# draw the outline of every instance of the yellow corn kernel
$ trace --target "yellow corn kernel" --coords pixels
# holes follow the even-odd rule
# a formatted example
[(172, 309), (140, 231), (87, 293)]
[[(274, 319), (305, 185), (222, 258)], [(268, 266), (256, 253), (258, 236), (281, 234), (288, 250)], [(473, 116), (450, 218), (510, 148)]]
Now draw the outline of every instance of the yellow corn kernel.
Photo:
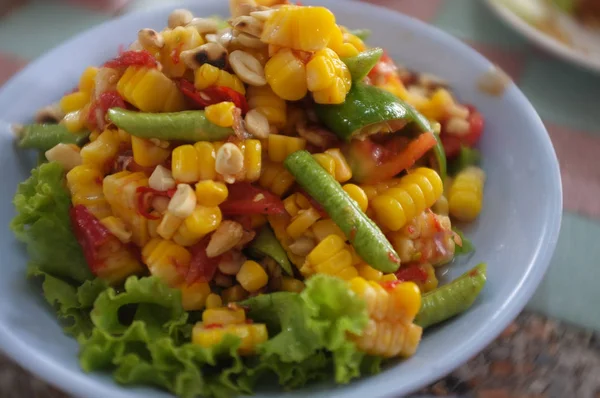
[(308, 198), (304, 195), (300, 193), (296, 193), (294, 196), (296, 202), (300, 209), (305, 210), (309, 210), (312, 206), (312, 205)]
[(351, 169), (344, 156), (339, 148), (332, 148), (325, 151), (325, 155), (326, 154), (333, 158), (335, 165), (335, 178), (337, 182), (344, 183), (352, 178), (352, 173)]
[(195, 86), (198, 90), (202, 90), (212, 86), (224, 86), (232, 89), (242, 94), (245, 94), (245, 89), (244, 85), (238, 77), (207, 63), (205, 63), (195, 71), (195, 77), (194, 82)]
[(432, 211), (437, 214), (444, 216), (448, 216), (449, 214), (449, 205), (448, 200), (445, 195), (442, 195), (436, 202), (432, 207)]
[(242, 355), (249, 355), (253, 353), (256, 346), (268, 340), (268, 333), (265, 324), (241, 324), (228, 325), (224, 327), (215, 327), (205, 328), (204, 324), (199, 322), (194, 326), (192, 334), (192, 343), (202, 347), (209, 348), (219, 344), (225, 336), (229, 334), (237, 337), (242, 341), (237, 351)]
[(439, 121), (443, 119), (448, 114), (448, 110), (452, 108), (455, 102), (450, 92), (444, 88), (440, 88), (435, 91), (428, 102), (423, 106), (419, 109), (424, 116), (431, 120)]
[(248, 297), (248, 292), (240, 285), (236, 285), (222, 291), (221, 295), (222, 299), (225, 303), (231, 303), (241, 301)]
[[(419, 287), (413, 282), (403, 282), (395, 286), (390, 293), (390, 300), (395, 301), (398, 310), (395, 314), (395, 316), (412, 321), (420, 309), (421, 305), (421, 293)], [(388, 314), (388, 319), (394, 320), (394, 318), (390, 318)]]
[(185, 63), (178, 58), (181, 52), (199, 47), (200, 45), (204, 44), (204, 40), (195, 27), (184, 27), (180, 26), (173, 29), (164, 29), (161, 33), (165, 43), (164, 47), (160, 51), (159, 58), (165, 74), (172, 78), (177, 78), (181, 77), (185, 74), (187, 67)]
[(308, 89), (313, 93), (313, 97), (316, 103), (325, 104), (339, 104), (344, 102), (347, 94), (351, 87), (352, 81), (350, 72), (347, 66), (332, 49), (326, 48), (315, 53), (306, 66), (307, 82)]
[(62, 110), (65, 114), (68, 113), (80, 110), (82, 108), (88, 103), (90, 98), (90, 94), (85, 92), (78, 91), (67, 95), (63, 96), (60, 101), (60, 106)]
[(210, 180), (204, 180), (206, 181), (201, 181), (196, 184), (195, 189), (197, 199), (197, 203), (203, 206), (217, 206), (226, 200), (228, 195), (228, 191), (227, 186), (223, 183)]
[(319, 154), (313, 154), (312, 157), (331, 175), (335, 177), (335, 170), (336, 164), (334, 158), (326, 154), (322, 153), (317, 153)]
[(179, 288), (181, 292), (182, 304), (184, 311), (197, 311), (202, 310), (205, 306), (207, 299), (211, 292), (209, 284), (205, 282), (196, 282), (192, 284), (182, 284)]
[(416, 169), (411, 173), (401, 178), (399, 184), (386, 190), (372, 200), (370, 204), (372, 207), (378, 224), (392, 231), (396, 231), (402, 228), (407, 222), (426, 209), (432, 206), (443, 193), (443, 184), (438, 174), (432, 169), (422, 167)]
[(141, 247), (149, 240), (148, 228), (148, 220), (138, 213), (138, 199), (139, 195), (137, 191), (139, 187), (148, 187), (148, 178), (144, 173), (140, 172), (132, 173), (128, 171), (124, 171), (118, 173), (112, 174), (106, 177), (103, 182), (103, 191), (106, 198), (110, 205), (114, 215), (124, 220), (132, 232), (132, 242)]
[(385, 282), (391, 282), (396, 281), (398, 280), (395, 274), (391, 273), (389, 274), (385, 274), (381, 277), (380, 282), (384, 283)]
[(209, 142), (201, 141), (194, 144), (195, 149), (197, 154), (198, 168), (198, 176), (199, 180), (211, 180), (215, 179), (216, 175), (215, 165), (216, 155), (216, 150), (213, 144)]
[(103, 174), (99, 169), (88, 165), (80, 165), (75, 167), (66, 174), (67, 186), (71, 194), (71, 200), (73, 205), (83, 205), (95, 216), (100, 220), (112, 214), (110, 206), (104, 195), (102, 182)]
[[(337, 275), (344, 271), (347, 268), (352, 268), (352, 257), (349, 251), (345, 249), (343, 249), (334, 254), (330, 254), (329, 258), (322, 262), (316, 263), (312, 263), (317, 273), (321, 273), (331, 275)], [(354, 277), (358, 275), (357, 272)]]
[(102, 219), (100, 221), (109, 231), (123, 243), (128, 243), (131, 241), (132, 233), (127, 226), (123, 220), (117, 217), (113, 216), (109, 216)]
[(318, 220), (311, 228), (314, 234), (316, 239), (320, 242), (327, 238), (328, 236), (333, 235), (337, 235), (341, 240), (346, 240), (346, 236), (336, 223), (330, 219)]
[(271, 134), (268, 138), (267, 148), (269, 159), (274, 162), (283, 162), (287, 156), (296, 151), (303, 150), (306, 146), (306, 140), (302, 138)]
[(255, 109), (264, 115), (268, 120), (270, 125), (280, 128), (284, 128), (287, 118), (287, 104), (285, 100), (274, 93), (272, 89), (267, 85), (260, 87), (252, 86), (248, 87), (248, 92), (247, 96), (249, 109)]
[(484, 171), (480, 167), (471, 166), (458, 173), (450, 187), (448, 198), (449, 208), (450, 215), (460, 221), (465, 222), (470, 222), (476, 219), (481, 211), (483, 203), (483, 193), (486, 176)]
[(303, 235), (320, 217), (320, 215), (318, 211), (312, 207), (305, 210), (300, 210), (296, 216), (292, 220), (288, 227), (286, 229), (287, 234), (293, 239), (296, 239)]
[(164, 74), (156, 68), (144, 68), (129, 66), (117, 84), (117, 90), (124, 99), (142, 111), (147, 112), (174, 112), (184, 110), (186, 105), (185, 99), (175, 83)]
[(192, 183), (199, 180), (199, 158), (196, 149), (191, 145), (183, 145), (174, 149), (172, 153), (172, 172), (174, 180), (184, 183)]
[(209, 309), (205, 310), (202, 315), (202, 321), (204, 325), (219, 325), (242, 324), (246, 322), (246, 315), (244, 309), (231, 309), (227, 307), (219, 308)]
[(300, 211), (300, 207), (298, 205), (296, 201), (296, 194), (293, 194), (283, 200), (284, 207), (289, 215), (294, 218), (298, 213)]
[(261, 38), (262, 41), (272, 45), (310, 52), (318, 51), (326, 47), (335, 31), (338, 28), (335, 22), (335, 17), (326, 7), (315, 7), (286, 5), (279, 8), (271, 14), (265, 23)]
[(429, 263), (425, 263), (420, 266), (425, 270), (427, 274), (427, 278), (425, 282), (420, 284), (420, 289), (423, 294), (433, 290), (438, 287), (438, 281), (437, 277), (435, 273), (435, 268)]
[(215, 231), (219, 226), (222, 219), (222, 215), (219, 207), (215, 206), (209, 207), (197, 205), (192, 214), (185, 219), (173, 237), (173, 240), (178, 244), (184, 246), (191, 246), (197, 243), (205, 236), (209, 233)]
[(344, 184), (343, 189), (350, 197), (350, 198), (354, 200), (360, 209), (364, 212), (367, 210), (369, 202), (366, 193), (358, 186), (354, 184)]
[(306, 67), (302, 60), (289, 49), (288, 47), (276, 53), (265, 65), (265, 73), (266, 79), (273, 92), (283, 99), (290, 101), (296, 101), (301, 99), (306, 95), (308, 90), (307, 86)]
[(205, 109), (205, 114), (208, 120), (214, 124), (223, 127), (231, 127), (234, 122), (233, 112), (235, 108), (235, 104), (232, 102), (227, 101), (208, 106)]
[(320, 242), (311, 252), (307, 257), (307, 261), (313, 264), (319, 264), (325, 262), (335, 254), (339, 252), (345, 248), (345, 243), (343, 239), (336, 235), (330, 235)]
[(359, 275), (362, 278), (369, 281), (378, 281), (382, 278), (383, 274), (381, 271), (375, 269), (367, 264), (362, 263), (364, 264), (361, 264), (357, 267)]
[(157, 238), (148, 242), (142, 249), (142, 259), (148, 268), (151, 274), (158, 277), (167, 284), (172, 287), (181, 285), (184, 281), (184, 277), (191, 260), (191, 253), (183, 247), (176, 244), (168, 240)]
[(305, 284), (301, 281), (292, 277), (284, 276), (282, 278), (281, 286), (281, 290), (284, 291), (299, 293), (303, 291), (305, 287)]
[(365, 50), (360, 50), (351, 43), (345, 40), (346, 36), (346, 30), (342, 31), (339, 27), (333, 33), (331, 38), (327, 46), (337, 53), (339, 57), (350, 57), (358, 55), (361, 51)]
[(259, 87), (253, 86), (249, 86), (247, 93), (247, 100), (250, 109), (255, 109), (261, 113), (266, 117), (270, 124), (278, 128), (282, 128), (285, 126), (287, 118), (287, 104), (285, 100), (274, 93), (272, 89), (267, 85)]
[(218, 308), (222, 306), (222, 301), (221, 297), (217, 294), (213, 293), (209, 294), (206, 300), (206, 308), (209, 309)]
[(236, 279), (245, 290), (250, 292), (254, 292), (259, 290), (267, 284), (268, 280), (268, 276), (266, 272), (262, 266), (256, 262), (251, 260), (247, 260), (249, 261), (245, 261), (240, 270), (236, 275)]
[(95, 86), (95, 78), (98, 72), (98, 67), (87, 67), (82, 74), (79, 81), (78, 87), (79, 91), (87, 93), (91, 93)]
[(66, 114), (60, 122), (60, 123), (66, 127), (68, 131), (72, 133), (76, 133), (80, 132), (84, 129), (85, 125), (85, 118), (83, 117), (82, 110), (71, 112)]
[(165, 162), (172, 152), (167, 148), (161, 148), (149, 140), (133, 136), (132, 135), (131, 140), (134, 161), (139, 165), (145, 167), (153, 167)]
[(105, 168), (109, 161), (113, 160), (119, 150), (120, 141), (117, 132), (113, 130), (105, 130), (95, 141), (83, 147), (80, 153), (82, 158), (83, 164), (91, 165), (101, 169)]
[(276, 163), (268, 161), (264, 161), (262, 166), (260, 178), (258, 182), (260, 186), (279, 196), (284, 195), (293, 185), (295, 181), (294, 177), (289, 172), (281, 163)]
[(156, 230), (156, 233), (161, 237), (165, 239), (171, 239), (176, 233), (184, 221), (184, 219), (176, 216), (169, 212), (166, 212)]
[(382, 356), (387, 358), (398, 357), (408, 357), (414, 354), (420, 341), (422, 333), (422, 328), (413, 324), (408, 324), (385, 321), (378, 321), (371, 319), (364, 330), (361, 336), (352, 336), (358, 348), (358, 349), (370, 355)]
[(244, 164), (245, 176), (244, 180), (252, 182), (256, 181), (260, 178), (262, 167), (262, 146), (259, 140), (252, 139), (248, 139), (243, 141), (242, 146), (242, 151), (244, 155)]
[(95, 271), (96, 276), (107, 281), (110, 285), (118, 285), (130, 275), (140, 274), (144, 272), (144, 268), (133, 252), (126, 247), (121, 245), (116, 248), (110, 248), (108, 252), (100, 254), (99, 259), (103, 266), (97, 268)]

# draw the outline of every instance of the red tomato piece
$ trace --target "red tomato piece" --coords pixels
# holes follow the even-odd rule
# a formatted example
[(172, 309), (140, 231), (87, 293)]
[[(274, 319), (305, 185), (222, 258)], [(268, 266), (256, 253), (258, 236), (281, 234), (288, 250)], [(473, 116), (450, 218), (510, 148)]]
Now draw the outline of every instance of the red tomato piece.
[(227, 216), (238, 215), (263, 214), (263, 215), (282, 214), (286, 211), (281, 199), (269, 191), (261, 188), (256, 187), (249, 183), (242, 182), (233, 184), (228, 186), (229, 190), (229, 194), (227, 200), (220, 205), (222, 213)]
[(209, 258), (206, 253), (206, 249), (209, 243), (210, 237), (207, 237), (198, 243), (190, 248), (190, 251), (192, 256), (189, 268), (187, 269), (186, 282), (189, 285), (198, 282), (209, 282), (213, 279), (216, 272), (218, 264), (221, 258), (221, 256)]
[(158, 66), (156, 59), (149, 51), (145, 50), (139, 51), (126, 51), (122, 52), (119, 56), (105, 63), (103, 67), (113, 68), (117, 68), (133, 66), (143, 66), (153, 68)]
[(444, 124), (442, 124), (442, 130), (440, 134), (440, 138), (442, 142), (447, 157), (450, 158), (457, 156), (460, 152), (461, 145), (462, 146), (474, 147), (479, 141), (482, 135), (485, 124), (484, 116), (472, 105), (466, 105), (469, 111), (469, 115), (467, 119), (469, 126), (469, 132), (462, 136), (453, 135), (446, 132)]
[(76, 238), (82, 249), (89, 267), (94, 274), (104, 265), (99, 257), (99, 249), (111, 239), (114, 237), (108, 229), (83, 205), (76, 205), (70, 209), (71, 224)]
[(422, 267), (417, 265), (405, 267), (395, 273), (396, 277), (398, 278), (398, 282), (402, 282), (409, 281), (425, 283), (427, 281), (428, 275), (426, 271)]

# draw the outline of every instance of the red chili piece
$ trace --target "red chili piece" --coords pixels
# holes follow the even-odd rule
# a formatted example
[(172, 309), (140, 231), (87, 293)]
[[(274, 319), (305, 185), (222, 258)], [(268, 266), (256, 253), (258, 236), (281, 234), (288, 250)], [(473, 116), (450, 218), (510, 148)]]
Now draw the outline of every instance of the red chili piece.
[(381, 286), (385, 289), (389, 291), (393, 290), (395, 287), (401, 283), (403, 282), (398, 280), (397, 280), (395, 281), (389, 281), (380, 283)]
[(150, 206), (149, 204), (152, 199), (157, 196), (171, 198), (173, 195), (175, 190), (163, 191), (159, 191), (155, 189), (148, 187), (140, 187), (136, 188), (137, 198), (138, 215), (139, 214), (147, 219), (154, 220), (158, 220), (160, 217), (150, 213)]
[(242, 112), (244, 115), (248, 110), (248, 105), (245, 96), (228, 87), (222, 86), (217, 86), (209, 87), (199, 92), (192, 83), (182, 78), (179, 83), (180, 91), (196, 105), (199, 109), (203, 109), (208, 106), (222, 102), (227, 101), (233, 102)]
[(204, 325), (203, 328), (206, 329), (213, 329), (222, 328), (223, 326), (222, 324), (216, 323), (211, 323), (213, 324)]
[(113, 237), (109, 230), (83, 205), (76, 205), (70, 209), (70, 215), (72, 228), (78, 242), (82, 248), (87, 263), (94, 275), (103, 265), (99, 256), (99, 249)]
[(249, 183), (243, 182), (233, 184), (229, 186), (229, 194), (227, 200), (220, 205), (222, 213), (226, 216), (260, 214), (267, 215), (284, 214), (285, 208), (281, 199), (269, 191), (261, 188), (258, 188)]
[(112, 68), (116, 68), (134, 66), (143, 66), (151, 68), (157, 67), (158, 64), (155, 58), (149, 51), (145, 50), (139, 51), (126, 51), (122, 52), (119, 56), (105, 63), (104, 67)]

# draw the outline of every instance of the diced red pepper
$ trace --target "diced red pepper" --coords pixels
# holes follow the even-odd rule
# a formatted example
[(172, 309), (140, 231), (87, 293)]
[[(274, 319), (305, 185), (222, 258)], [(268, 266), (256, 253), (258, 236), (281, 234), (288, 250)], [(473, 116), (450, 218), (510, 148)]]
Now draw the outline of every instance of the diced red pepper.
[(445, 130), (445, 123), (442, 124), (442, 129), (440, 135), (441, 140), (447, 157), (450, 158), (457, 156), (460, 152), (461, 146), (474, 147), (479, 141), (482, 135), (485, 123), (483, 115), (472, 105), (466, 105), (469, 111), (468, 121), (470, 126), (469, 132), (466, 134), (461, 136), (449, 134)]
[(210, 238), (206, 237), (198, 243), (190, 248), (190, 252), (192, 256), (186, 277), (186, 283), (189, 285), (198, 282), (210, 282), (214, 278), (221, 256), (210, 258), (207, 255), (206, 251)]
[(256, 187), (249, 183), (243, 182), (228, 185), (229, 193), (227, 200), (220, 205), (222, 213), (226, 216), (260, 214), (267, 215), (284, 214), (285, 208), (281, 199), (269, 191), (261, 188)]
[(82, 249), (88, 265), (95, 275), (103, 265), (102, 261), (99, 257), (99, 249), (114, 237), (108, 229), (83, 205), (76, 205), (70, 209), (71, 224), (76, 238)]
[(424, 283), (427, 281), (428, 275), (426, 271), (421, 266), (415, 265), (410, 266), (401, 268), (395, 274), (399, 282), (410, 281)]
[(137, 197), (137, 210), (139, 214), (148, 219), (153, 220), (157, 220), (161, 217), (151, 214), (151, 210), (149, 204), (153, 198), (157, 196), (162, 197), (172, 198), (174, 195), (176, 189), (172, 189), (167, 191), (160, 191), (149, 187), (141, 186), (136, 189)]
[(127, 51), (121, 52), (119, 56), (114, 59), (109, 61), (104, 64), (104, 67), (112, 68), (116, 68), (134, 66), (143, 66), (151, 68), (157, 67), (158, 65), (156, 58), (147, 50), (142, 50), (140, 51)]
[(228, 87), (222, 86), (212, 86), (200, 91), (198, 91), (192, 83), (182, 78), (179, 82), (179, 87), (182, 93), (196, 105), (199, 109), (203, 109), (208, 106), (226, 101), (230, 101), (234, 103), (236, 107), (240, 109), (244, 115), (248, 110), (248, 105), (245, 96), (238, 92)]
[(436, 139), (432, 132), (426, 132), (421, 134), (415, 139), (408, 141), (406, 137), (400, 136), (393, 137), (382, 144), (375, 143), (371, 139), (359, 140), (353, 140), (349, 145), (347, 152), (347, 158), (352, 168), (354, 180), (361, 183), (375, 183), (392, 178), (404, 170), (408, 169), (431, 149), (436, 145)]
[(221, 324), (217, 323), (213, 323), (211, 324), (203, 325), (203, 328), (206, 329), (214, 329), (221, 328), (224, 326)]

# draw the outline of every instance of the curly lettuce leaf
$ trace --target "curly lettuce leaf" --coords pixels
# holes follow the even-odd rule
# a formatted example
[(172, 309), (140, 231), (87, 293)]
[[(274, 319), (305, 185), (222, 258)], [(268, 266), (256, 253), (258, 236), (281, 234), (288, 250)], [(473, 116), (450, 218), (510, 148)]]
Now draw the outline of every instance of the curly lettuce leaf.
[(94, 278), (87, 265), (81, 249), (72, 231), (70, 223), (69, 210), (71, 203), (69, 194), (64, 185), (64, 171), (58, 163), (46, 163), (33, 170), (29, 179), (19, 185), (18, 189), (13, 201), (18, 214), (11, 222), (11, 228), (18, 240), (25, 243), (30, 260), (29, 268), (38, 270), (54, 277), (80, 283)]
[(291, 388), (301, 386), (296, 377), (305, 382), (322, 374), (329, 374), (332, 367), (336, 382), (345, 383), (360, 375), (360, 367), (365, 357), (347, 337), (348, 333), (360, 334), (368, 322), (368, 316), (364, 301), (354, 295), (345, 282), (337, 278), (324, 275), (316, 275), (307, 281), (306, 289), (301, 294), (284, 292), (258, 296), (242, 302), (249, 308), (249, 317), (255, 321), (266, 323), (271, 338), (259, 347), (260, 362), (263, 368), (268, 368), (277, 374), (280, 382), (284, 387)]
[[(188, 343), (179, 345), (184, 339), (189, 340), (189, 326), (186, 322), (188, 314), (182, 309), (180, 291), (169, 287), (155, 277), (138, 278), (132, 275), (126, 282), (122, 293), (110, 288), (101, 293), (95, 302), (91, 318), (95, 327), (89, 338), (80, 338), (80, 362), (83, 369), (89, 371), (113, 368), (115, 380), (123, 384), (151, 384), (168, 390), (182, 397), (206, 396), (211, 397), (228, 397), (252, 392), (237, 383), (237, 376), (248, 370), (237, 353), (240, 339), (229, 334), (218, 346), (207, 349)], [(132, 320), (129, 325), (124, 317)]]

